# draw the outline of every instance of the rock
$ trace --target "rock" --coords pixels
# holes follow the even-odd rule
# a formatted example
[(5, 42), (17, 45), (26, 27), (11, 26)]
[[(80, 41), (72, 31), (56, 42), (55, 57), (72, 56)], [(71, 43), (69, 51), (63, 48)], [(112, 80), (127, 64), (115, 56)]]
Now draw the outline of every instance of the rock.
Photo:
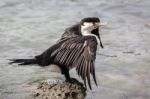
[(64, 81), (65, 82), (58, 80), (49, 80), (45, 81), (41, 83), (40, 84), (36, 93), (34, 96), (35, 99), (84, 99), (84, 98), (86, 95), (86, 89), (81, 82), (77, 81), (73, 83), (66, 82)]

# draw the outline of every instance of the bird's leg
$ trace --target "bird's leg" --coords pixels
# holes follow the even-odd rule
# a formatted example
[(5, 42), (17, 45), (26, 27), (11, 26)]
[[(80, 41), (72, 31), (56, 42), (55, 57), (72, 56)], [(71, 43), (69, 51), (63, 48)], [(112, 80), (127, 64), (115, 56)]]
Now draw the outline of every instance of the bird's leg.
[(70, 74), (69, 75), (69, 70), (68, 70), (65, 72), (64, 73), (66, 80), (67, 81), (71, 81)]
[[(70, 78), (69, 71), (65, 74), (64, 74), (66, 78), (66, 82), (72, 83), (76, 83), (81, 85), (81, 84), (78, 80), (74, 78)], [(82, 85), (83, 87), (83, 84)]]
[(77, 84), (83, 87), (83, 83), (80, 82), (74, 78), (71, 78), (69, 73), (69, 69), (66, 67), (61, 65), (57, 65), (60, 67), (61, 71), (61, 73), (65, 76), (66, 80), (65, 81), (70, 83)]
[(63, 73), (66, 79), (66, 82), (79, 84), (79, 85), (83, 86), (84, 85), (77, 80), (78, 79), (72, 78), (71, 78), (69, 73), (69, 69), (64, 66), (65, 67), (61, 67), (62, 75)]
[(69, 73), (69, 69), (64, 66), (61, 66), (62, 75), (63, 73), (66, 79), (66, 82), (74, 83), (78, 81), (74, 78), (71, 78)]

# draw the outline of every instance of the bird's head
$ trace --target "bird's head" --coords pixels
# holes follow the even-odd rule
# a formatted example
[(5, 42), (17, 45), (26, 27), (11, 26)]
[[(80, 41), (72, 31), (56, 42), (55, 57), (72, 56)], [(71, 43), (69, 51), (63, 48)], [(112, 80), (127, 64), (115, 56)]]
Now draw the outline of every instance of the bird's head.
[(87, 17), (89, 18), (85, 18), (81, 20), (81, 32), (83, 36), (86, 35), (94, 34), (95, 35), (99, 38), (100, 42), (100, 45), (103, 49), (103, 45), (100, 38), (99, 31), (99, 27), (106, 25), (106, 23), (102, 23), (99, 18), (95, 17)]

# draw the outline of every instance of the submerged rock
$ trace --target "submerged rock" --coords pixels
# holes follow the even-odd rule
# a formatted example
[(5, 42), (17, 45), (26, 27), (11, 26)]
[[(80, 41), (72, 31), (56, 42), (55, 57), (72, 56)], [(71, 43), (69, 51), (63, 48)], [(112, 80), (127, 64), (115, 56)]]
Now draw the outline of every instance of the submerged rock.
[(65, 82), (64, 80), (64, 82), (59, 80), (51, 81), (53, 80), (48, 80), (46, 81), (45, 81), (41, 83), (40, 84), (36, 93), (34, 97), (36, 98), (34, 99), (84, 99), (84, 98), (86, 95), (86, 89), (81, 82), (77, 81), (73, 83)]

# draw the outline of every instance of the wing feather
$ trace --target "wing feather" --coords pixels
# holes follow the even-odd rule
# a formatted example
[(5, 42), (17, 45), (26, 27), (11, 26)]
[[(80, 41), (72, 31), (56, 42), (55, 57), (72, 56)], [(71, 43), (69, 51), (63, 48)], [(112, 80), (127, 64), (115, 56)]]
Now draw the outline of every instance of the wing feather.
[(95, 73), (95, 66), (91, 67), (93, 68), (93, 73), (92, 71), (94, 81), (97, 86), (97, 83)]
[[(85, 61), (84, 60), (82, 57), (81, 64), (76, 66), (76, 70), (82, 70), (79, 68), (83, 68), (81, 67), (83, 66)], [(77, 72), (81, 77), (80, 71), (77, 71)]]
[(87, 78), (88, 84), (90, 89), (93, 89), (91, 88), (90, 75), (90, 69), (91, 65), (89, 61), (87, 69), (89, 70), (85, 71), (87, 74)]
[(71, 50), (67, 50), (67, 52), (66, 50), (62, 57), (60, 61), (61, 64), (66, 64), (67, 61), (66, 61), (68, 57), (71, 52)]
[(54, 61), (58, 62), (62, 65), (67, 66), (69, 68), (71, 67), (69, 66), (76, 67), (77, 72), (80, 77), (84, 80), (85, 87), (86, 85), (86, 79), (87, 81), (90, 89), (91, 89), (90, 74), (92, 75), (95, 83), (97, 85), (95, 74), (95, 63), (94, 65), (96, 53), (97, 47), (97, 42), (95, 37), (93, 36), (87, 36), (81, 37), (83, 36), (76, 36), (78, 37), (74, 37), (67, 40), (63, 43), (62, 43), (60, 47), (52, 53), (52, 56), (54, 56)]
[(56, 55), (55, 60), (59, 61), (64, 53), (65, 53), (65, 51), (61, 51)]
[(86, 72), (88, 68), (88, 64), (87, 61), (85, 61), (84, 68), (85, 69), (83, 73), (81, 74), (86, 77), (87, 73)]
[(70, 54), (67, 59), (66, 65), (69, 66), (71, 63), (71, 59), (72, 61), (74, 54), (75, 56), (74, 52), (76, 51), (73, 50)]

